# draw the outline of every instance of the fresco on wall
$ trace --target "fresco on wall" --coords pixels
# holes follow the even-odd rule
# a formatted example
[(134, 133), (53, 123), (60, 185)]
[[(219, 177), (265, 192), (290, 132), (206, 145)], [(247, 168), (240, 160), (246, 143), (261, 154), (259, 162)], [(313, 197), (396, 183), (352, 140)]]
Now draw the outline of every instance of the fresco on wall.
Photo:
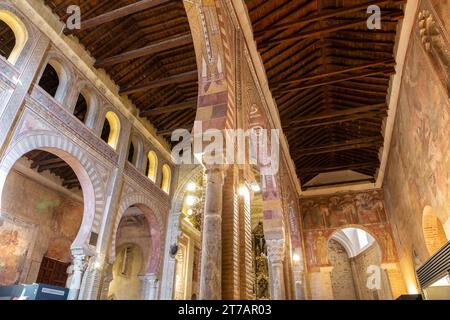
[(384, 262), (392, 262), (397, 260), (395, 247), (391, 232), (391, 228), (387, 221), (382, 191), (376, 190), (375, 191), (357, 192), (318, 197), (301, 199), (301, 208), (304, 230), (306, 257), (310, 270), (322, 266), (329, 266), (328, 255), (328, 241), (332, 234), (337, 230), (347, 226), (361, 227), (365, 229), (375, 237), (383, 251)]
[[(446, 89), (443, 84), (441, 72), (445, 69), (435, 67), (439, 61), (438, 57), (429, 53), (420, 36), (419, 20), (417, 20), (406, 61), (391, 149), (385, 179), (384, 189), (387, 207), (391, 222), (396, 225), (395, 236), (400, 260), (404, 268), (409, 268), (408, 273), (414, 278), (414, 260), (426, 261), (429, 257), (429, 253), (426, 247), (422, 227), (423, 209), (430, 205), (444, 226), (450, 217), (450, 148), (450, 100)], [(432, 13), (442, 37), (450, 39), (450, 4), (448, 0), (421, 1), (420, 12), (427, 10)], [(435, 12), (429, 6), (430, 2), (434, 3)], [(446, 232), (450, 232), (448, 224)]]
[(34, 265), (39, 265), (44, 256), (48, 258), (66, 263), (71, 262), (71, 252), (70, 247), (74, 240), (81, 224), (83, 212), (83, 204), (67, 197), (17, 173), (13, 170), (8, 178), (6, 187), (2, 195), (2, 203), (0, 223), (0, 285), (8, 285), (26, 281), (36, 281), (38, 268), (34, 270)]
[(33, 242), (35, 226), (31, 224), (23, 223), (19, 221), (15, 221), (4, 216), (0, 222), (0, 252), (2, 253), (0, 257), (0, 285), (14, 284), (18, 281), (22, 270), (25, 268), (26, 260), (28, 253), (31, 249), (31, 245)]

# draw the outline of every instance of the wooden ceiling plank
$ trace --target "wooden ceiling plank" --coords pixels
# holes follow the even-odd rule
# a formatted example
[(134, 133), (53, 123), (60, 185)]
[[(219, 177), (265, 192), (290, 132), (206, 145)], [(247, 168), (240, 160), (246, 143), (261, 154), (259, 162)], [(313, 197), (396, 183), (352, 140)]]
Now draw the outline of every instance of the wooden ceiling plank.
[(369, 147), (381, 147), (383, 141), (382, 137), (378, 136), (376, 137), (369, 137), (351, 140), (344, 141), (339, 143), (334, 143), (315, 147), (303, 148), (297, 149), (297, 156), (302, 157), (308, 155), (324, 154), (327, 153), (343, 151), (348, 150), (359, 149)]
[(342, 116), (346, 116), (368, 112), (379, 111), (387, 110), (387, 106), (385, 102), (384, 104), (378, 104), (362, 106), (357, 108), (353, 108), (337, 111), (333, 111), (309, 116), (305, 116), (300, 119), (291, 120), (290, 124), (293, 124), (306, 122), (334, 118)]
[(285, 23), (281, 23), (273, 25), (268, 28), (255, 32), (255, 37), (259, 37), (265, 33), (277, 30), (283, 30), (289, 28), (293, 28), (300, 27), (313, 22), (316, 22), (332, 18), (362, 10), (367, 10), (368, 7), (372, 5), (383, 5), (392, 1), (386, 0), (376, 0), (374, 1), (370, 1), (360, 4), (355, 5), (350, 7), (336, 9), (330, 12), (323, 13), (299, 19), (298, 20)]
[(109, 22), (149, 9), (157, 6), (163, 4), (168, 3), (172, 0), (142, 0), (137, 2), (108, 12), (87, 20), (83, 20), (81, 23), (81, 30), (72, 30), (66, 29), (65, 33), (70, 33), (78, 31), (85, 31), (103, 24)]
[(197, 70), (188, 72), (172, 76), (165, 78), (154, 80), (148, 83), (129, 87), (124, 89), (120, 90), (120, 95), (128, 95), (134, 93), (148, 90), (157, 88), (168, 85), (173, 84), (190, 81), (197, 80), (198, 76)]
[(310, 76), (297, 79), (288, 80), (272, 84), (277, 87), (290, 84), (294, 84), (312, 80), (320, 79), (332, 76), (365, 69), (370, 68), (381, 66), (395, 66), (395, 62), (393, 58), (385, 59), (352, 67), (348, 67), (343, 69), (332, 71), (327, 72), (320, 74)]
[(371, 70), (360, 74), (333, 80), (328, 80), (311, 84), (309, 84), (299, 87), (290, 88), (286, 88), (275, 90), (275, 92), (296, 92), (311, 88), (319, 87), (332, 84), (343, 82), (356, 79), (364, 78), (369, 76), (380, 75), (391, 75), (395, 73), (395, 69), (393, 67), (390, 67), (379, 70), (373, 71)]
[(197, 107), (196, 101), (187, 101), (181, 103), (173, 104), (160, 107), (158, 107), (148, 110), (142, 111), (140, 114), (141, 117), (153, 116), (165, 114), (183, 110), (190, 109), (196, 109)]
[(302, 168), (298, 171), (302, 174), (322, 173), (339, 171), (344, 170), (354, 170), (358, 169), (367, 168), (377, 167), (379, 166), (379, 162), (367, 162), (365, 163), (356, 163), (337, 166), (323, 167), (308, 167)]

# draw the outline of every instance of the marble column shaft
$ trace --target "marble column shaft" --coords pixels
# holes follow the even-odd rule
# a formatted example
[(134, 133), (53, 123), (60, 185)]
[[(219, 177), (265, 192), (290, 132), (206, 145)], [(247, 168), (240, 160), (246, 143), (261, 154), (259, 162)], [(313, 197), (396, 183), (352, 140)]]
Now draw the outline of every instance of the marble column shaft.
[(205, 198), (205, 205), (203, 227), (201, 262), (200, 285), (200, 300), (221, 300), (222, 284), (221, 286), (222, 278), (222, 248), (221, 244), (222, 238), (222, 195), (224, 179), (224, 167), (215, 166), (206, 169), (206, 178), (207, 180)]
[(271, 283), (271, 300), (285, 300), (285, 291), (284, 268), (283, 262), (284, 258), (284, 239), (277, 239), (275, 240), (266, 240), (267, 242), (268, 259), (270, 271)]
[(84, 273), (86, 269), (87, 265), (86, 255), (81, 254), (73, 256), (73, 263), (71, 268), (73, 268), (73, 272), (70, 278), (69, 289), (68, 300), (77, 300), (79, 296), (82, 281)]
[(159, 285), (158, 278), (156, 274), (148, 274), (141, 277), (140, 276), (141, 282), (141, 300), (157, 300), (158, 286)]

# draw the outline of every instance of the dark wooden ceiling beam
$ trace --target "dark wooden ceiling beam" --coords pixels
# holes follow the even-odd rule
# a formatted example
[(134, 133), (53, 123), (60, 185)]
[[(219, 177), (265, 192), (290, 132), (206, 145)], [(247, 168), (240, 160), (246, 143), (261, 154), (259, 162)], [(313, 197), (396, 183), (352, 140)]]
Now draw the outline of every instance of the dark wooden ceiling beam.
[(65, 167), (69, 167), (69, 165), (63, 161), (61, 159), (61, 161), (56, 163), (43, 165), (39, 165), (38, 170), (38, 172), (42, 172), (46, 170), (51, 170)]
[(302, 175), (313, 174), (317, 174), (331, 172), (346, 170), (355, 170), (369, 168), (375, 168), (379, 166), (379, 162), (368, 162), (364, 163), (358, 163), (335, 166), (325, 167), (318, 167), (300, 168), (298, 172)]
[(343, 185), (347, 185), (366, 182), (369, 183), (374, 183), (376, 179), (372, 178), (368, 178), (364, 179), (360, 179), (345, 181), (339, 181), (335, 182), (323, 183), (314, 185), (302, 185), (302, 190), (305, 191), (310, 189), (317, 188), (327, 187)]
[(160, 115), (174, 112), (189, 109), (196, 109), (197, 107), (196, 101), (188, 101), (180, 103), (174, 104), (158, 107), (140, 112), (140, 116), (143, 117)]
[(173, 133), (172, 132), (178, 129), (184, 129), (189, 131), (192, 130), (193, 126), (193, 124), (191, 124), (189, 125), (184, 126), (177, 128), (173, 128), (161, 130), (157, 130), (157, 134), (163, 136), (169, 136)]
[(393, 58), (385, 59), (369, 63), (364, 64), (357, 66), (349, 67), (338, 70), (326, 72), (321, 74), (318, 74), (297, 79), (288, 80), (277, 83), (272, 83), (275, 88), (285, 85), (294, 84), (303, 82), (308, 81), (320, 79), (328, 77), (342, 74), (361, 70), (375, 67), (384, 66), (386, 67), (395, 65), (395, 62)]
[(368, 112), (379, 111), (387, 110), (388, 106), (384, 103), (385, 104), (380, 104), (368, 105), (359, 107), (336, 111), (322, 113), (315, 115), (308, 116), (304, 116), (300, 119), (295, 119), (290, 122), (290, 125), (306, 122), (334, 118), (338, 117), (364, 113)]
[(198, 71), (192, 71), (180, 74), (161, 79), (158, 79), (145, 84), (142, 84), (125, 88), (119, 91), (121, 95), (127, 95), (138, 92), (145, 91), (152, 89), (158, 88), (163, 86), (197, 80), (198, 76)]
[(388, 67), (380, 70), (371, 70), (359, 74), (341, 78), (332, 80), (327, 80), (310, 84), (305, 85), (299, 87), (285, 88), (274, 90), (274, 95), (282, 92), (296, 92), (311, 88), (314, 88), (328, 85), (347, 81), (352, 80), (364, 78), (372, 76), (389, 76), (395, 73), (395, 69), (392, 67)]
[(316, 123), (300, 125), (292, 125), (287, 127), (283, 127), (283, 130), (300, 130), (304, 129), (315, 128), (325, 126), (330, 126), (363, 119), (368, 119), (374, 118), (381, 119), (385, 117), (387, 112), (383, 111), (385, 112), (374, 112), (362, 114), (353, 115), (327, 121), (321, 121)]
[[(272, 39), (269, 41), (264, 41), (258, 44), (258, 48), (264, 48), (269, 47), (280, 44), (301, 40), (312, 37), (320, 37), (328, 34), (347, 29), (351, 29), (362, 26), (367, 24), (367, 18), (363, 19), (360, 19), (349, 22), (340, 23), (334, 25), (308, 31), (297, 33), (290, 35), (278, 38)], [(382, 22), (390, 21), (387, 19), (397, 19), (402, 16), (398, 13), (388, 16), (383, 16)]]
[(170, 49), (179, 47), (187, 44), (192, 43), (192, 36), (189, 34), (173, 38), (164, 40), (150, 45), (139, 49), (133, 50), (114, 56), (108, 58), (100, 59), (95, 63), (95, 67), (102, 68), (136, 59), (142, 57), (161, 52)]
[(51, 157), (49, 160), (48, 158), (44, 160), (33, 159), (33, 163), (31, 166), (31, 168), (33, 168), (57, 164), (65, 163), (64, 160), (63, 160), (58, 157)]
[[(372, 5), (378, 5), (378, 6), (386, 4), (393, 1), (387, 0), (374, 0), (372, 1), (368, 1), (364, 3), (355, 5), (353, 6), (336, 9), (329, 12), (319, 14), (305, 18), (298, 19), (298, 20), (285, 23), (280, 23), (265, 29), (255, 32), (255, 36), (258, 37), (268, 32), (272, 32), (276, 30), (284, 30), (284, 29), (301, 27), (307, 24), (314, 22), (322, 21), (327, 19), (336, 17), (363, 10), (367, 10), (368, 7)], [(405, 2), (403, 1), (395, 1), (398, 2)]]
[(72, 30), (66, 29), (64, 33), (70, 33), (80, 31), (84, 31), (118, 19), (124, 17), (146, 10), (157, 6), (163, 4), (168, 3), (172, 0), (142, 0), (135, 3), (122, 7), (100, 15), (90, 19), (82, 20), (81, 24), (81, 28), (78, 30)]
[(334, 143), (326, 145), (316, 146), (318, 147), (300, 148), (296, 149), (296, 158), (300, 158), (305, 156), (330, 153), (363, 148), (372, 147), (381, 147), (383, 141), (382, 137), (368, 137), (364, 138), (349, 140), (338, 143)]

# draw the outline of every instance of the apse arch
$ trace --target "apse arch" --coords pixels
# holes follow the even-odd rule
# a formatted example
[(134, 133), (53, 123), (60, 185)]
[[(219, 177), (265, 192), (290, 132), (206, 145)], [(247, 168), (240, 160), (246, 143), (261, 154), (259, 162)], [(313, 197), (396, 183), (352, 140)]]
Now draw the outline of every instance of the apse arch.
[[(83, 151), (68, 139), (60, 135), (45, 133), (32, 132), (20, 138), (11, 145), (1, 160), (0, 165), (0, 196), (2, 195), (9, 173), (16, 162), (23, 156), (29, 152), (35, 150), (42, 150), (57, 156), (63, 160), (71, 167), (80, 183), (83, 193), (83, 197), (84, 203), (82, 220), (80, 228), (76, 237), (72, 244), (72, 248), (89, 247), (90, 237), (92, 232), (97, 232), (100, 225), (102, 210), (102, 200), (103, 192), (101, 180), (93, 164)], [(0, 197), (0, 207), (2, 201)]]
[(372, 244), (375, 243), (378, 245), (381, 251), (381, 261), (386, 261), (387, 257), (386, 256), (386, 251), (381, 240), (378, 235), (377, 235), (364, 225), (354, 224), (347, 224), (341, 226), (335, 230), (329, 235), (327, 239), (327, 244), (332, 238), (337, 238), (342, 241), (338, 242), (346, 249), (349, 254), (356, 253), (355, 249), (351, 247), (352, 243), (342, 237), (339, 236), (339, 232), (340, 233), (347, 229), (354, 229), (361, 230), (369, 235), (374, 240)]
[(327, 255), (328, 261), (331, 267), (331, 286), (333, 298), (339, 300), (387, 300), (392, 299), (392, 291), (387, 273), (383, 268), (383, 249), (381, 243), (376, 240), (369, 231), (360, 228), (353, 227), (349, 228), (341, 228), (330, 235), (327, 245)]
[(426, 206), (423, 211), (422, 220), (422, 232), (424, 239), (425, 245), (430, 256), (434, 254), (449, 241), (446, 235), (443, 223), (441, 221), (431, 206)]
[(163, 229), (164, 231), (163, 215), (156, 203), (144, 195), (140, 194), (132, 194), (122, 200), (118, 213), (115, 219), (109, 249), (109, 257), (110, 261), (115, 261), (115, 250), (118, 230), (120, 222), (126, 211), (133, 206), (137, 207), (145, 216), (149, 225), (152, 243), (152, 253), (146, 263), (146, 267), (145, 269), (147, 273), (159, 273), (160, 271), (161, 254), (163, 250)]
[(15, 44), (12, 50), (6, 58), (11, 64), (15, 65), (20, 56), (23, 51), (28, 40), (28, 32), (26, 27), (22, 21), (14, 14), (6, 10), (0, 10), (0, 20), (2, 21), (13, 31), (15, 39)]

